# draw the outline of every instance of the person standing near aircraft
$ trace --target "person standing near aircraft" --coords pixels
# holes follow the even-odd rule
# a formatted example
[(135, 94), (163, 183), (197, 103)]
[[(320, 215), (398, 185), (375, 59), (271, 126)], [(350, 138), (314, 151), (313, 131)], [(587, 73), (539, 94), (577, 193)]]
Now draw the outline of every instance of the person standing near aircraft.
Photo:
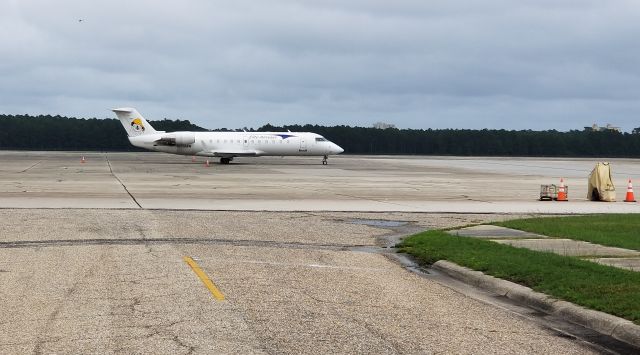
[(186, 131), (174, 132), (156, 131), (135, 108), (119, 108), (112, 110), (121, 122), (132, 145), (150, 150), (173, 154), (212, 157), (220, 157), (220, 164), (228, 164), (236, 157), (275, 156), (323, 156), (322, 164), (326, 165), (328, 161), (328, 156), (342, 153), (344, 150), (336, 144), (315, 133), (307, 132), (196, 132)]

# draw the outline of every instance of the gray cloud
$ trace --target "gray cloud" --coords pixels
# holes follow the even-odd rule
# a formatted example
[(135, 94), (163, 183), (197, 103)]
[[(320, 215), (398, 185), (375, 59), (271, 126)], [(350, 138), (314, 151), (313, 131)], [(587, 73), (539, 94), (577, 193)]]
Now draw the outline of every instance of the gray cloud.
[(46, 113), (93, 117), (111, 117), (108, 108), (125, 105), (136, 106), (147, 118), (185, 118), (206, 127), (236, 127), (296, 123), (368, 125), (381, 120), (412, 128), (443, 128), (570, 129), (608, 121), (629, 130), (640, 125), (637, 118), (640, 107), (640, 48), (634, 44), (639, 32), (640, 5), (632, 1), (538, 1), (525, 3), (509, 1), (293, 1), (279, 0), (260, 2), (242, 0), (229, 3), (217, 1), (113, 1), (101, 3), (77, 1), (10, 1), (0, 9), (0, 113)]

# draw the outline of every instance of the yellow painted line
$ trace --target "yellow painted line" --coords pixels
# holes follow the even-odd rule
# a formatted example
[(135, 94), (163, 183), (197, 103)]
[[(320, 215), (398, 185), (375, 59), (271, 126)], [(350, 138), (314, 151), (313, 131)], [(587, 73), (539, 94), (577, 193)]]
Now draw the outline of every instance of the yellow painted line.
[(208, 289), (211, 293), (217, 300), (222, 301), (226, 298), (224, 296), (222, 293), (208, 277), (206, 274), (191, 257), (184, 256), (183, 259), (191, 268), (196, 274)]

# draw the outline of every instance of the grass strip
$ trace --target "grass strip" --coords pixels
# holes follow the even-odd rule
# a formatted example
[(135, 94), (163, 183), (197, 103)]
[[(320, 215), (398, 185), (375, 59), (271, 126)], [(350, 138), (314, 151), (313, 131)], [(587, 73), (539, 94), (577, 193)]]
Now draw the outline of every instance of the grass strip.
[(618, 247), (636, 250), (640, 250), (640, 214), (608, 214), (604, 215), (594, 215), (561, 217), (533, 218), (523, 219), (494, 223), (496, 225), (541, 234), (552, 237), (563, 238), (585, 241), (608, 246)]
[(503, 279), (527, 286), (537, 291), (592, 309), (601, 311), (627, 319), (640, 325), (640, 273), (606, 266), (570, 257), (508, 246), (481, 239), (453, 236), (441, 231), (428, 231), (407, 238), (399, 245), (400, 251), (414, 255), (421, 264), (431, 264), (439, 260), (448, 260), (460, 265)]

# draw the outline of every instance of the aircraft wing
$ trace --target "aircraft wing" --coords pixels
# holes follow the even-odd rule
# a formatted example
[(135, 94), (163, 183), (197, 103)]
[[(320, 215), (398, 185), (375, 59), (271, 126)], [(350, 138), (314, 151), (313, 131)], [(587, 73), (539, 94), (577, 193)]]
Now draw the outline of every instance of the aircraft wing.
[(203, 151), (200, 153), (205, 153), (205, 155), (224, 158), (241, 157), (253, 157), (261, 155), (262, 151), (252, 150), (227, 150), (223, 151), (215, 150), (211, 150), (207, 151)]

